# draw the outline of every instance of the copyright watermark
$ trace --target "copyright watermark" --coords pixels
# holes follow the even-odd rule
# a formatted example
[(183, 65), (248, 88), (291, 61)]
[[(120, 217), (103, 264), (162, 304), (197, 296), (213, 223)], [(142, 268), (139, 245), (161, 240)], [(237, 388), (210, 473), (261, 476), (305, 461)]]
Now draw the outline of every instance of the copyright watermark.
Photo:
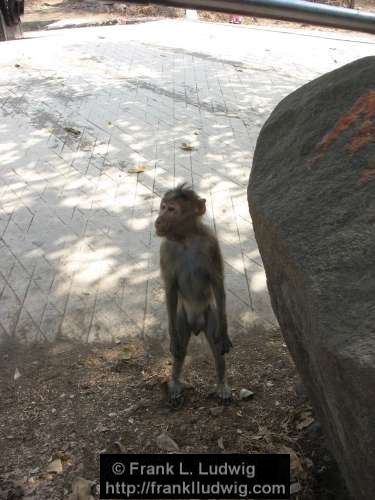
[(124, 464), (120, 462), (115, 462), (112, 466), (112, 472), (117, 476), (122, 475), (124, 474), (126, 469)]
[(213, 500), (218, 498), (230, 500), (260, 499), (265, 500), (290, 498), (290, 457), (286, 454), (273, 455), (251, 454), (139, 454), (102, 454), (100, 458), (100, 499), (151, 500), (188, 500), (192, 499)]

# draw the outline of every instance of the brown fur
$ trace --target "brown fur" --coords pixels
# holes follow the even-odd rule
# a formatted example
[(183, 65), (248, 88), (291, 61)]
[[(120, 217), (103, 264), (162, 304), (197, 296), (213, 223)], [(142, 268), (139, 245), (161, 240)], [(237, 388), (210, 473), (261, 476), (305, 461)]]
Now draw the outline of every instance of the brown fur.
[(172, 379), (170, 383), (170, 400), (175, 405), (182, 399), (182, 387), (179, 379), (191, 333), (204, 332), (214, 355), (218, 379), (217, 393), (224, 400), (230, 399), (231, 393), (225, 382), (225, 367), (224, 354), (228, 352), (232, 346), (227, 330), (227, 322), (225, 306), (224, 272), (223, 261), (218, 241), (213, 232), (201, 220), (206, 210), (204, 201), (191, 188), (181, 185), (167, 192), (161, 202), (159, 215), (155, 222), (156, 233), (163, 238), (160, 250), (160, 262), (162, 278), (165, 286), (171, 348), (173, 359)]

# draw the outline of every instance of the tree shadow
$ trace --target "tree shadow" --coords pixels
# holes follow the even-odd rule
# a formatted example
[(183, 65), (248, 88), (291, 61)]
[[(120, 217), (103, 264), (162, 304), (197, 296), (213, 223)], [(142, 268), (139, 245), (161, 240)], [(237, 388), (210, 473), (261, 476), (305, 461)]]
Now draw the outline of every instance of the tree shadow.
[[(2, 337), (28, 342), (70, 338), (80, 342), (107, 342), (138, 336), (147, 343), (149, 339), (165, 339), (166, 315), (158, 267), (159, 240), (155, 237), (153, 226), (162, 192), (186, 180), (208, 201), (207, 222), (218, 234), (224, 254), (229, 317), (232, 331), (259, 321), (274, 324), (262, 265), (253, 232), (246, 199), (247, 184), (257, 137), (263, 123), (278, 101), (299, 85), (306, 75), (283, 75), (272, 64), (250, 65), (176, 48), (156, 47), (139, 40), (129, 40), (116, 31), (74, 33), (71, 40), (58, 36), (31, 40), (12, 46), (6, 54), (0, 79), (1, 112), (0, 231), (0, 327)], [(134, 165), (146, 169), (142, 174), (128, 173)], [(184, 151), (181, 145), (188, 142), (192, 151)]]

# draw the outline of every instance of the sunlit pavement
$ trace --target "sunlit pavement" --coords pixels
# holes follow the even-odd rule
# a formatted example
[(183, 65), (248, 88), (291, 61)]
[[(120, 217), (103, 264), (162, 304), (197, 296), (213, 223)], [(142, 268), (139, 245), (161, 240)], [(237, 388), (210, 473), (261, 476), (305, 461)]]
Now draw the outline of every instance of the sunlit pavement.
[[(166, 328), (166, 315), (158, 267), (158, 242), (153, 227), (162, 192), (182, 181), (188, 181), (207, 201), (207, 221), (218, 233), (225, 258), (229, 321), (232, 334), (248, 329), (255, 322), (272, 325), (274, 321), (266, 289), (266, 282), (247, 207), (246, 188), (257, 136), (262, 125), (273, 108), (287, 94), (312, 78), (352, 60), (375, 53), (374, 37), (359, 35), (354, 42), (348, 35), (298, 34), (234, 26), (181, 21), (164, 21), (139, 25), (57, 31), (32, 35), (30, 39), (0, 44), (0, 337), (32, 341), (67, 337), (80, 341), (110, 341), (140, 334), (145, 338), (162, 338)], [(128, 168), (146, 167), (143, 174), (128, 173)], [(181, 149), (183, 142), (193, 147), (191, 151)]]

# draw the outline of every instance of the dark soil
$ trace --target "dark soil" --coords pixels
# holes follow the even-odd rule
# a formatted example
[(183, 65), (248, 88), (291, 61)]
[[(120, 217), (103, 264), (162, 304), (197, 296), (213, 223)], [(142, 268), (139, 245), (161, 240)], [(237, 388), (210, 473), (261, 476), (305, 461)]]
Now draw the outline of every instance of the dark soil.
[[(105, 452), (162, 452), (156, 445), (156, 437), (164, 430), (177, 442), (181, 452), (245, 453), (292, 453), (292, 482), (298, 491), (292, 498), (307, 500), (345, 500), (346, 494), (318, 423), (314, 419), (310, 405), (297, 379), (296, 372), (279, 331), (256, 328), (250, 331), (238, 331), (235, 337), (235, 349), (228, 359), (229, 380), (233, 388), (234, 400), (230, 406), (220, 408), (218, 416), (212, 416), (211, 410), (219, 404), (208, 396), (215, 373), (202, 338), (193, 338), (185, 371), (186, 378), (193, 386), (182, 409), (173, 412), (167, 405), (163, 388), (170, 369), (169, 355), (157, 341), (154, 346), (140, 340), (114, 346), (94, 345), (80, 345), (68, 342), (22, 347), (9, 343), (1, 347), (0, 383), (2, 390), (0, 413), (0, 499), (54, 500), (66, 498), (77, 475), (99, 483), (99, 454)], [(238, 396), (241, 388), (250, 389), (256, 393), (250, 400), (240, 401)], [(47, 466), (57, 458), (61, 460), (62, 472), (48, 472)], [(16, 368), (21, 376), (15, 381)], [(94, 486), (95, 499), (99, 493)]]

